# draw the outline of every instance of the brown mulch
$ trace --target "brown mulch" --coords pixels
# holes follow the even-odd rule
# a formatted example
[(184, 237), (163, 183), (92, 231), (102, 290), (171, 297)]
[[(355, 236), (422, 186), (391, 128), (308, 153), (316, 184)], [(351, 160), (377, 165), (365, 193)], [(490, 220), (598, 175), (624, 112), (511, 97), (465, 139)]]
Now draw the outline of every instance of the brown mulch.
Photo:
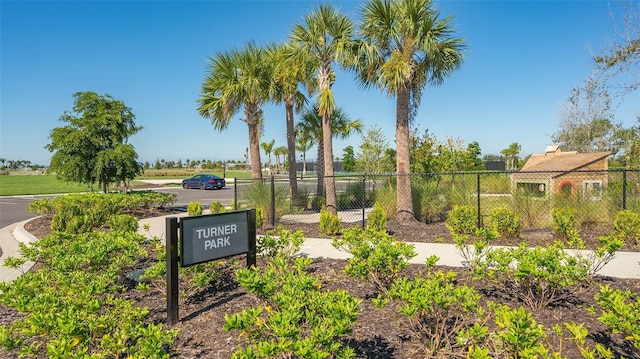
[[(260, 300), (237, 285), (230, 267), (222, 272), (216, 285), (199, 292), (180, 307), (180, 322), (174, 327), (181, 330), (172, 350), (172, 358), (229, 358), (232, 352), (244, 345), (244, 340), (236, 333), (223, 330), (225, 314), (231, 314), (259, 304)], [(383, 309), (375, 309), (370, 299), (379, 293), (374, 286), (346, 276), (343, 272), (346, 261), (330, 259), (316, 259), (309, 270), (321, 280), (323, 290), (345, 289), (353, 296), (362, 299), (360, 314), (353, 327), (353, 333), (343, 340), (343, 344), (352, 347), (360, 358), (424, 358), (429, 357), (419, 350), (418, 340), (414, 338), (408, 328), (406, 319), (390, 306)], [(532, 313), (536, 321), (547, 329), (550, 344), (555, 350), (560, 346), (551, 330), (552, 325), (568, 322), (584, 323), (590, 334), (587, 338), (587, 345), (593, 347), (597, 342), (610, 348), (618, 358), (640, 358), (640, 349), (632, 347), (629, 341), (618, 335), (610, 335), (596, 317), (588, 313), (586, 309), (595, 304), (594, 297), (598, 292), (600, 285), (607, 284), (616, 289), (628, 289), (635, 293), (640, 293), (640, 280), (598, 277), (591, 283), (570, 293), (562, 302), (541, 310), (526, 309)], [(443, 223), (427, 224), (417, 222), (406, 224), (389, 221), (388, 229), (397, 239), (414, 242), (429, 242), (452, 243), (451, 235)], [(491, 283), (469, 279), (463, 268), (437, 267), (439, 270), (457, 272), (457, 283), (470, 285), (482, 293), (482, 302), (495, 301), (516, 308), (523, 305), (509, 293), (502, 292)], [(130, 289), (122, 295), (149, 309), (148, 322), (166, 323), (166, 301), (164, 293), (155, 290), (141, 291), (130, 285)], [(546, 245), (555, 239), (549, 230), (524, 230), (521, 239), (531, 245)], [(608, 232), (608, 228), (583, 228), (580, 233), (588, 248), (593, 248), (597, 243), (597, 237)], [(47, 219), (40, 218), (27, 223), (25, 228), (39, 238), (49, 233)], [(315, 224), (283, 224), (285, 228), (304, 231), (306, 237), (323, 237)], [(0, 305), (0, 325), (7, 324), (21, 316), (10, 308)], [(569, 358), (581, 358), (574, 344), (566, 341), (562, 345), (563, 355)], [(409, 277), (421, 275), (424, 265), (411, 265), (405, 274)], [(17, 353), (3, 353), (0, 349), (0, 358), (17, 358)], [(625, 246), (625, 251), (640, 251), (637, 247)], [(513, 245), (518, 243), (500, 240), (495, 243)], [(144, 268), (147, 263), (131, 269)], [(260, 229), (259, 233), (265, 233), (266, 229)]]

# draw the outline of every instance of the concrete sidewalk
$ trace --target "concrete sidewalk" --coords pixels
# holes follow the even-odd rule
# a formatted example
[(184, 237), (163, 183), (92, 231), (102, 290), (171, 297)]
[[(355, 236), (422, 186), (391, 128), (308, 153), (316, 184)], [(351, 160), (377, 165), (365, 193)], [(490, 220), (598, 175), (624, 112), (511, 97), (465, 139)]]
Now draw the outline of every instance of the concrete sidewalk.
[[(410, 260), (410, 263), (423, 264), (429, 256), (435, 255), (440, 258), (436, 265), (459, 267), (463, 266), (463, 258), (457, 251), (454, 244), (434, 243), (413, 243), (417, 256)], [(597, 273), (604, 276), (623, 278), (636, 278), (640, 279), (640, 252), (617, 252), (615, 258)], [(351, 256), (348, 253), (342, 252), (333, 247), (331, 239), (323, 238), (307, 238), (301, 247), (299, 254), (305, 256), (312, 258), (323, 258), (347, 259)], [(149, 238), (156, 237), (163, 241), (166, 240), (165, 234), (166, 228), (166, 220), (167, 216), (140, 220), (140, 227), (139, 232)], [(179, 214), (170, 216), (180, 217), (188, 216), (185, 212)], [(148, 226), (148, 231), (144, 229), (145, 225)]]
[[(24, 229), (24, 224), (30, 220), (26, 220), (0, 229), (0, 247), (2, 251), (0, 258), (0, 281), (11, 281), (21, 274), (21, 271), (2, 266), (7, 257), (19, 257), (19, 242), (29, 243), (37, 239)], [(424, 263), (429, 256), (434, 255), (439, 257), (438, 265), (446, 266), (459, 267), (463, 265), (463, 259), (452, 244), (430, 243), (413, 243), (417, 255), (409, 262), (420, 264)], [(617, 252), (616, 257), (601, 270), (598, 274), (611, 277), (640, 279), (640, 252)], [(307, 238), (301, 247), (300, 254), (312, 258), (323, 258), (348, 259), (351, 255), (333, 248), (331, 239), (321, 238)], [(139, 233), (149, 238), (157, 237), (163, 241), (166, 240), (166, 218), (171, 216), (178, 217), (185, 217), (188, 213), (181, 213), (167, 216), (143, 219), (139, 221)], [(23, 266), (22, 271), (28, 270), (34, 263), (28, 263)]]

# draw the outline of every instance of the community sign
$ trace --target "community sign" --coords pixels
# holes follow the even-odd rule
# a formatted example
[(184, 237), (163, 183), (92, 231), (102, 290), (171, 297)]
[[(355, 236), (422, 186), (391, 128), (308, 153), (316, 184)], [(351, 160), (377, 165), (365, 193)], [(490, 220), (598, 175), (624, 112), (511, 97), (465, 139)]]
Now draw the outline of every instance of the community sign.
[(250, 232), (249, 225), (249, 211), (244, 211), (233, 212), (182, 218), (180, 226), (181, 253), (180, 258), (183, 267), (192, 265), (247, 252), (249, 251)]

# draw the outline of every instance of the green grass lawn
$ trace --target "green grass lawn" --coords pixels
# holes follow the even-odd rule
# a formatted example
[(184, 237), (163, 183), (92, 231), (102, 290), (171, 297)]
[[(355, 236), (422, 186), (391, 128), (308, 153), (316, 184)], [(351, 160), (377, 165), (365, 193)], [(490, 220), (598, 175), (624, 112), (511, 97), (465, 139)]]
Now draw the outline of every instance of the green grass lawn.
[(87, 192), (89, 188), (85, 185), (81, 185), (73, 183), (67, 183), (58, 179), (52, 175), (7, 175), (5, 176), (0, 176), (0, 196), (28, 195), (41, 194), (75, 193), (80, 192)]
[[(57, 179), (55, 175), (34, 175), (10, 175), (0, 176), (0, 196), (32, 195), (43, 194), (76, 193), (89, 191), (88, 186), (74, 183), (67, 183), (61, 180)], [(166, 170), (162, 170), (158, 173), (154, 173), (154, 170), (150, 170), (137, 179), (181, 179), (191, 177), (195, 173), (186, 174), (174, 173)], [(252, 173), (245, 171), (225, 171), (226, 178), (250, 178)], [(222, 171), (209, 171), (205, 173), (213, 173), (222, 176)], [(100, 192), (101, 188), (96, 185), (93, 190)], [(139, 182), (133, 181), (134, 185)], [(116, 190), (119, 188), (112, 188)]]

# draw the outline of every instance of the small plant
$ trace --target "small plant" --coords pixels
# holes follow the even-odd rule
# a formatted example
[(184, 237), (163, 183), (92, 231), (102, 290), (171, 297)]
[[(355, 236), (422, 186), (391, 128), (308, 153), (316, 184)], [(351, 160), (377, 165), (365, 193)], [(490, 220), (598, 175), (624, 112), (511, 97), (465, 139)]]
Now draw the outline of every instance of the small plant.
[(304, 234), (301, 230), (295, 232), (279, 227), (277, 231), (273, 230), (268, 231), (265, 236), (260, 236), (257, 240), (257, 253), (267, 258), (273, 258), (279, 256), (281, 256), (290, 260), (299, 251), (300, 247), (305, 240)]
[(227, 208), (219, 201), (214, 201), (210, 203), (209, 207), (210, 213), (214, 214), (217, 213), (223, 213), (227, 212)]
[[(595, 298), (600, 308), (600, 315), (597, 319), (607, 326), (608, 330), (612, 333), (621, 333), (625, 339), (629, 341), (636, 350), (636, 354), (640, 354), (640, 298), (636, 293), (634, 294), (628, 289), (624, 291), (611, 289), (608, 285), (600, 287), (600, 292)], [(595, 309), (590, 310), (595, 313)]]
[(336, 248), (351, 254), (344, 271), (347, 275), (374, 283), (381, 291), (386, 292), (395, 279), (399, 277), (404, 269), (409, 265), (409, 260), (417, 255), (412, 244), (397, 241), (384, 230), (376, 230), (370, 227), (364, 230), (359, 227), (351, 227), (344, 231), (342, 238), (334, 238), (332, 245)]
[(521, 232), (521, 225), (519, 216), (513, 210), (502, 207), (492, 209), (489, 220), (491, 227), (503, 237), (507, 239), (519, 239)]
[(320, 213), (319, 222), (319, 228), (322, 233), (326, 235), (332, 236), (336, 235), (340, 233), (342, 229), (342, 225), (341, 221), (337, 215), (330, 212), (323, 208)]
[(571, 208), (552, 208), (553, 228), (553, 233), (557, 236), (564, 240), (573, 241), (577, 240), (579, 237), (579, 232), (577, 227), (576, 218), (576, 213), (575, 209)]
[(479, 305), (480, 294), (473, 288), (455, 283), (456, 275), (452, 272), (434, 272), (425, 277), (420, 277), (413, 279), (400, 279), (393, 284), (389, 293), (390, 298), (401, 301), (398, 311), (409, 319), (407, 323), (410, 329), (420, 341), (425, 351), (430, 354), (426, 357), (438, 357), (438, 354), (451, 354), (454, 350), (462, 351), (455, 339), (458, 332), (471, 325), (481, 309)]
[(197, 201), (194, 201), (187, 204), (187, 212), (189, 216), (197, 216), (202, 215), (203, 209), (201, 203)]
[(136, 217), (129, 215), (123, 214), (121, 215), (117, 215), (111, 216), (108, 220), (108, 224), (111, 230), (111, 231), (122, 232), (136, 232), (138, 229), (138, 220)]
[(368, 220), (366, 225), (369, 229), (381, 231), (386, 231), (387, 220), (387, 216), (382, 206), (379, 202), (376, 202), (372, 210), (367, 217)]
[(475, 207), (463, 205), (455, 205), (446, 220), (446, 225), (452, 234), (465, 235), (474, 235), (478, 226), (476, 225), (478, 216), (477, 210)]
[(239, 332), (239, 337), (246, 338), (246, 347), (237, 349), (231, 358), (354, 358), (355, 354), (352, 348), (340, 344), (343, 337), (351, 332), (351, 326), (356, 320), (361, 300), (352, 297), (346, 290), (325, 291), (318, 280), (306, 273), (305, 268), (311, 263), (311, 259), (298, 257), (291, 264), (283, 257), (275, 257), (267, 263), (267, 267), (261, 270), (254, 267), (239, 269), (236, 273), (237, 282), (249, 292), (256, 294), (263, 302), (256, 307), (252, 307), (230, 315), (225, 313), (225, 330)]
[(640, 213), (635, 212), (630, 210), (622, 210), (617, 213), (613, 225), (613, 231), (615, 235), (620, 237), (624, 242), (628, 241), (640, 246)]

